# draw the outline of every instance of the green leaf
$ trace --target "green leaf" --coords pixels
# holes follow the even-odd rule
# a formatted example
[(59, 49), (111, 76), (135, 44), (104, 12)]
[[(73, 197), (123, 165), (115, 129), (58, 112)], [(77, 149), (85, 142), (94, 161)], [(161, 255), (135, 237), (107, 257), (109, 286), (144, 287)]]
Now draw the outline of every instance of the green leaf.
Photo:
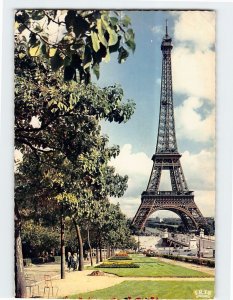
[(52, 57), (56, 54), (57, 48), (49, 48), (49, 57)]
[(49, 57), (48, 54), (47, 45), (44, 43), (42, 43), (41, 46), (41, 53), (47, 57), (48, 58)]
[(113, 30), (109, 28), (107, 30), (109, 34), (109, 38), (108, 45), (111, 46), (115, 45), (118, 41), (118, 37), (117, 33)]
[(63, 64), (65, 67), (70, 65), (71, 63), (71, 57), (67, 56), (66, 56), (64, 60)]
[(33, 46), (37, 43), (38, 43), (37, 37), (35, 33), (31, 33), (30, 36), (29, 43), (32, 47)]
[(106, 48), (108, 45), (107, 40), (105, 38), (102, 25), (102, 21), (101, 19), (97, 19), (97, 23), (98, 35), (100, 41)]
[(63, 64), (63, 60), (59, 54), (59, 51), (56, 51), (55, 55), (50, 59), (51, 67), (53, 71), (57, 71)]
[(73, 19), (73, 22), (72, 26), (74, 27), (74, 31), (77, 38), (78, 37), (81, 35), (87, 33), (85, 32), (89, 30), (90, 24), (85, 20), (87, 19), (83, 18), (80, 14), (78, 15)]
[(106, 30), (109, 26), (109, 22), (108, 17), (106, 14), (102, 14), (101, 17), (102, 23)]
[(125, 36), (125, 40), (127, 41), (130, 40), (134, 40), (134, 33), (132, 29), (131, 28), (127, 30), (124, 35)]
[(21, 52), (20, 54), (19, 52), (19, 57), (21, 60), (24, 56), (25, 57), (26, 54)]
[(114, 17), (110, 17), (110, 21), (112, 26), (115, 26), (118, 22), (118, 18)]
[(39, 55), (40, 53), (40, 45), (39, 45), (35, 47), (30, 47), (29, 50), (29, 54), (31, 57), (35, 57)]
[(131, 20), (129, 16), (125, 15), (121, 21), (121, 22), (124, 27), (128, 27), (128, 25), (131, 25)]
[(43, 10), (33, 10), (32, 15), (31, 16), (33, 20), (41, 20), (45, 15)]
[(76, 78), (75, 77), (76, 72), (74, 68), (70, 66), (66, 66), (64, 69), (64, 81), (69, 81)]
[(130, 40), (126, 41), (127, 46), (134, 52), (136, 48), (136, 44), (135, 44), (134, 40)]
[(99, 41), (97, 33), (93, 31), (91, 31), (91, 35), (92, 45), (95, 52), (97, 52), (100, 48), (100, 41)]
[(91, 64), (92, 60), (91, 50), (89, 46), (86, 46), (85, 49), (84, 57), (83, 62), (83, 67), (84, 69), (88, 68)]
[(116, 52), (118, 49), (120, 45), (121, 37), (119, 34), (118, 39), (118, 40), (116, 44), (112, 46), (109, 47), (110, 54), (111, 53)]
[(20, 24), (18, 28), (19, 33), (22, 33), (26, 28), (27, 27), (23, 24)]
[(100, 71), (99, 64), (95, 64), (92, 69), (93, 69), (93, 71), (97, 79), (99, 79), (100, 73)]
[(129, 54), (127, 50), (126, 50), (122, 47), (121, 46), (118, 50), (119, 54), (118, 55), (118, 62), (121, 63), (125, 61)]
[(77, 68), (79, 69), (81, 65), (82, 61), (79, 55), (77, 54), (73, 54), (72, 57), (71, 63), (70, 65), (75, 68), (77, 69)]
[(103, 62), (104, 60), (107, 64), (110, 60), (110, 55), (109, 48), (107, 48), (107, 52), (106, 55), (103, 59)]
[[(97, 64), (101, 63), (103, 57), (105, 57), (107, 53), (107, 48), (101, 43), (100, 42), (100, 47), (99, 51), (95, 53), (95, 52), (92, 53), (93, 59), (93, 64), (94, 64), (98, 63)], [(111, 46), (114, 47), (116, 46)]]

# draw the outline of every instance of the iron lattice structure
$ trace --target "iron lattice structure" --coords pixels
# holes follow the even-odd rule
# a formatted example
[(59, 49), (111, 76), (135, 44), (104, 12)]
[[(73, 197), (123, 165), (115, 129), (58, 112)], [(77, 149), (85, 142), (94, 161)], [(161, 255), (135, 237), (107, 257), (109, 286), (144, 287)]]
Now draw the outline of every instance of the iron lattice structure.
[[(158, 130), (156, 150), (152, 158), (153, 162), (153, 166), (147, 188), (142, 194), (141, 199), (141, 204), (132, 222), (133, 226), (139, 229), (143, 228), (149, 216), (156, 211), (161, 210), (169, 210), (179, 215), (185, 226), (189, 230), (194, 229), (205, 228), (207, 224), (206, 220), (201, 213), (194, 201), (194, 195), (193, 191), (189, 191), (182, 168), (180, 161), (181, 156), (178, 151), (176, 137), (173, 102), (172, 79), (171, 56), (171, 52), (173, 47), (171, 38), (168, 33), (166, 24), (166, 33), (162, 41), (161, 48), (163, 57), (162, 62), (162, 76), (161, 85), (160, 108), (159, 125)], [(162, 170), (169, 170), (172, 190), (170, 191), (160, 191), (159, 188)]]

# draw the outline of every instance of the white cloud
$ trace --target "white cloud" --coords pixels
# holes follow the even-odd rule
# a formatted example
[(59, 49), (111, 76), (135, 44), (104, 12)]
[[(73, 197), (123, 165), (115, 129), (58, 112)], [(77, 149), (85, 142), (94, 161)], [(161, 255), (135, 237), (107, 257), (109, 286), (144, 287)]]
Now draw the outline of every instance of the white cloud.
[(125, 194), (125, 197), (134, 197), (141, 194), (143, 190), (146, 189), (152, 167), (152, 161), (145, 153), (141, 152), (133, 153), (132, 149), (132, 145), (126, 143), (122, 148), (120, 152), (119, 156), (114, 159), (112, 159), (110, 164), (115, 167), (116, 171), (120, 174), (129, 176), (128, 183), (128, 188)]
[(158, 34), (159, 32), (159, 34), (164, 32), (164, 28), (161, 27), (163, 26), (158, 26), (160, 25), (156, 26), (152, 26), (151, 29), (151, 30), (154, 34)]
[(139, 193), (137, 196), (133, 197), (123, 197), (119, 199), (117, 198), (111, 198), (110, 201), (115, 204), (120, 203), (120, 206), (122, 211), (127, 217), (132, 218), (133, 218), (137, 211), (140, 205), (141, 201), (141, 196)]
[(199, 190), (194, 192), (194, 200), (204, 217), (214, 217), (215, 215), (215, 191), (205, 191)]
[(186, 180), (190, 190), (194, 190), (210, 191), (215, 189), (215, 155), (212, 151), (203, 150), (196, 154), (192, 154), (188, 151), (185, 151), (182, 155), (181, 162)]
[[(175, 113), (176, 133), (178, 138), (188, 140), (199, 143), (213, 142), (215, 137), (215, 112), (213, 108), (215, 102), (215, 54), (214, 50), (215, 36), (215, 13), (206, 11), (183, 11), (176, 13), (177, 18), (174, 25), (175, 46), (172, 53), (173, 85), (174, 92), (183, 95), (183, 103), (175, 108)], [(206, 110), (206, 99), (212, 108), (208, 108), (208, 113)]]
[(215, 53), (210, 50), (203, 52), (200, 50), (193, 52), (190, 48), (184, 47), (176, 47), (174, 49), (172, 58), (173, 64), (173, 88), (175, 92), (186, 94), (190, 96), (194, 96), (208, 99), (213, 102), (215, 99)]
[(208, 114), (203, 118), (202, 118), (200, 113), (197, 112), (197, 109), (201, 109), (205, 103), (198, 98), (194, 97), (190, 97), (184, 101), (181, 105), (175, 108), (175, 113), (176, 133), (178, 138), (183, 138), (191, 140), (198, 142), (205, 142), (209, 140), (213, 140), (215, 133), (215, 118), (214, 109)]
[(151, 170), (152, 164), (152, 162), (150, 158), (143, 152), (133, 153), (132, 150), (132, 145), (130, 144), (125, 144), (122, 148), (120, 152), (120, 155), (118, 156), (114, 159), (112, 159), (111, 164), (112, 165), (116, 168), (119, 173), (123, 173), (127, 172), (127, 174), (132, 175), (137, 175), (135, 176), (142, 175), (148, 175), (148, 170)]
[(194, 43), (195, 47), (203, 51), (210, 48), (214, 44), (215, 40), (215, 13), (211, 11), (184, 11), (179, 14), (179, 19), (175, 27), (174, 33), (176, 39), (183, 42), (190, 41)]

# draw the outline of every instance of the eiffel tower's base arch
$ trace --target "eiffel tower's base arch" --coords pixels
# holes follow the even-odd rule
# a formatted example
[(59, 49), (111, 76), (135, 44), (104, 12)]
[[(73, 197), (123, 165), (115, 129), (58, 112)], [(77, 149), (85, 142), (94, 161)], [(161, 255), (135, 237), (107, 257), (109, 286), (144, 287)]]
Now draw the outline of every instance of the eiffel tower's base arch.
[(153, 211), (151, 213), (148, 217), (148, 218), (153, 214), (158, 211), (165, 210), (175, 213), (181, 220), (187, 231), (194, 230), (198, 231), (200, 229), (199, 225), (194, 218), (191, 213), (187, 210), (183, 208), (171, 207), (173, 206), (169, 207), (166, 206), (166, 208), (162, 207), (159, 207), (157, 208)]
[(206, 220), (202, 215), (194, 201), (194, 197), (193, 192), (179, 194), (172, 192), (153, 192), (147, 191), (142, 193), (141, 203), (135, 216), (131, 224), (138, 229), (143, 229), (148, 218), (155, 212), (161, 210), (167, 210), (176, 213), (181, 219), (186, 227), (187, 231), (195, 230), (199, 230), (201, 228), (207, 228), (207, 224)]

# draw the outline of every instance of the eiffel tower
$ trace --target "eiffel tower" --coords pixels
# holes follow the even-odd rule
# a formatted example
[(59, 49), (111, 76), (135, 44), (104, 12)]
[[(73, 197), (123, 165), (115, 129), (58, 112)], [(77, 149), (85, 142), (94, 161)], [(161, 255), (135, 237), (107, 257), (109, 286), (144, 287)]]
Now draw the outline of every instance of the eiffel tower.
[[(145, 227), (145, 224), (150, 215), (156, 211), (161, 210), (167, 210), (176, 213), (181, 219), (187, 231), (193, 230), (197, 230), (201, 228), (206, 228), (207, 224), (206, 219), (205, 219), (194, 201), (194, 193), (188, 189), (188, 187), (182, 168), (180, 161), (181, 155), (178, 151), (176, 138), (175, 127), (173, 101), (172, 81), (171, 58), (171, 52), (173, 47), (172, 43), (172, 39), (168, 34), (167, 21), (166, 24), (166, 33), (162, 41), (161, 48), (163, 57), (162, 62), (162, 75), (161, 86), (160, 109), (159, 123), (156, 150), (152, 158), (153, 162), (153, 166), (147, 188), (141, 195), (141, 204), (132, 222), (133, 228), (141, 229)], [(159, 188), (162, 170), (169, 170), (171, 183), (172, 191), (160, 191)]]

